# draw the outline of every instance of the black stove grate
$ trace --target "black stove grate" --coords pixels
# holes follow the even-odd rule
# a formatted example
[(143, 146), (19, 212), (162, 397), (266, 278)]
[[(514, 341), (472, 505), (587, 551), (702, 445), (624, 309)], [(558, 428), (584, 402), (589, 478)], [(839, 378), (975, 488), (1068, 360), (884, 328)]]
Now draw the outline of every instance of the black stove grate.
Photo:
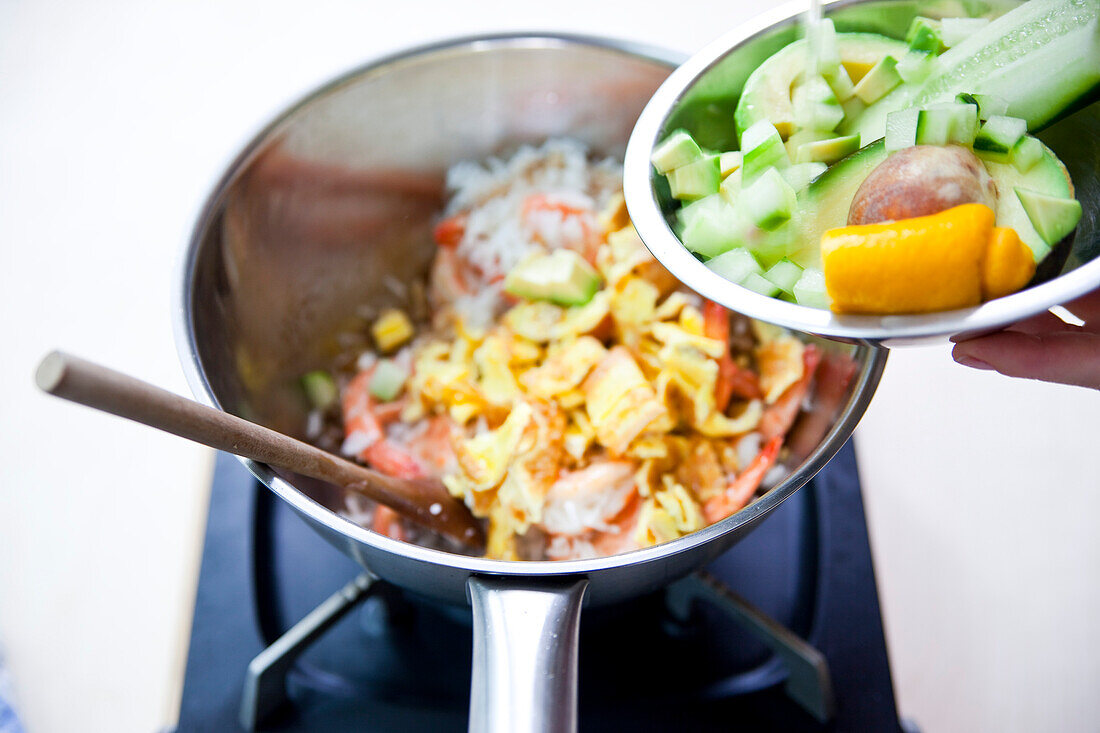
[[(758, 529), (708, 568), (712, 583), (691, 578), (629, 605), (587, 610), (582, 618), (580, 669), (580, 730), (689, 730), (899, 731), (854, 457), (849, 445), (811, 483), (778, 508)], [(179, 724), (179, 731), (239, 731), (238, 715), (246, 668), (253, 657), (362, 571), (357, 565), (322, 540), (229, 456), (218, 456)], [(380, 583), (363, 603), (334, 624), (290, 666), (285, 683), (291, 704), (263, 722), (262, 730), (460, 731), (466, 726), (471, 646), (469, 611), (415, 599)], [(830, 694), (818, 692), (803, 678), (821, 675), (803, 657), (793, 668), (749, 627), (732, 622), (721, 595), (730, 591), (760, 611), (756, 625), (779, 624), (820, 651)]]

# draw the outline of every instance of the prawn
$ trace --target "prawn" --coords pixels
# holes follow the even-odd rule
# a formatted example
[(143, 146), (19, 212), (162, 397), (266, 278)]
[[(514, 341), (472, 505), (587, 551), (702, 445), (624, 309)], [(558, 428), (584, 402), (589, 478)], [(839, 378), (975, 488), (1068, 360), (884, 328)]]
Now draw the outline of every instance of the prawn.
[(733, 360), (730, 350), (730, 312), (722, 306), (708, 299), (703, 304), (704, 335), (709, 338), (720, 341), (723, 345), (722, 353), (718, 361), (718, 375), (715, 387), (716, 409), (723, 414), (728, 407), (731, 399), (735, 395), (745, 399), (758, 399), (763, 396), (757, 376), (752, 370), (741, 367)]
[(765, 441), (784, 436), (791, 428), (806, 396), (821, 358), (821, 352), (814, 344), (807, 344), (803, 352), (803, 375), (782, 394), (773, 404), (766, 407), (759, 423), (758, 430)]
[(782, 442), (782, 436), (776, 436), (767, 441), (753, 460), (740, 474), (728, 484), (724, 491), (706, 501), (703, 505), (704, 518), (708, 524), (713, 524), (733, 514), (748, 504), (751, 500), (764, 477), (777, 459)]
[(521, 219), (525, 228), (540, 237), (547, 246), (553, 247), (560, 241), (560, 245), (576, 251), (591, 264), (595, 265), (597, 251), (602, 241), (602, 236), (594, 213), (589, 206), (558, 196), (537, 192), (527, 197), (522, 204)]
[[(446, 418), (436, 417), (429, 419), (426, 430), (410, 441), (408, 448), (385, 436), (385, 426), (398, 420), (402, 405), (399, 401), (379, 404), (370, 397), (369, 386), (374, 367), (357, 374), (346, 387), (342, 399), (342, 407), (346, 437), (356, 435), (370, 443), (358, 453), (357, 457), (380, 472), (393, 477), (412, 479), (427, 477), (433, 469), (441, 474), (454, 461), (454, 455), (451, 440), (451, 427)], [(399, 515), (388, 506), (378, 504), (375, 509), (371, 530), (398, 540), (406, 540), (407, 536)]]
[(637, 548), (632, 529), (637, 521), (640, 504), (634, 479), (635, 465), (627, 461), (604, 460), (594, 463), (582, 469), (563, 472), (551, 486), (547, 494), (541, 525), (549, 535), (548, 556), (555, 560), (576, 559), (589, 556), (615, 554)]
[(394, 477), (411, 479), (422, 478), (445, 471), (454, 461), (450, 423), (445, 417), (433, 417), (428, 420), (426, 429), (410, 438), (405, 445), (386, 436), (385, 426), (398, 420), (402, 406), (400, 402), (379, 404), (370, 397), (369, 384), (373, 372), (373, 367), (358, 374), (346, 387), (342, 401), (345, 435), (368, 443), (356, 456), (380, 472)]

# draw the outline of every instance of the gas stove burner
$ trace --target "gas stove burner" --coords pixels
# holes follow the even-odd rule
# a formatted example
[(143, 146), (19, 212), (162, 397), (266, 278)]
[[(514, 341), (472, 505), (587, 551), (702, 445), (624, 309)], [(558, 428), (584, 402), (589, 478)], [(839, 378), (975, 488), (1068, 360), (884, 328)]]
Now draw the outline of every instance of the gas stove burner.
[[(854, 458), (850, 445), (758, 528), (706, 570), (628, 604), (584, 610), (580, 651), (580, 730), (726, 730), (734, 719), (742, 730), (828, 731), (899, 731)], [(323, 541), (230, 457), (218, 456), (179, 725), (179, 731), (296, 730), (465, 731), (470, 687), (471, 634), (469, 609), (431, 603), (375, 579)]]

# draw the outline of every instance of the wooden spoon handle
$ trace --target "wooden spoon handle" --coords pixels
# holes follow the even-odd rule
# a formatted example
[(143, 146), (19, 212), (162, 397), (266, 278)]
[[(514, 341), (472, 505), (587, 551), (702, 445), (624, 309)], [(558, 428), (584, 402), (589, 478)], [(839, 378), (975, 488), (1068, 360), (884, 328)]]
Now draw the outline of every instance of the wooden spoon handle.
[(208, 446), (344, 487), (390, 507), (402, 515), (468, 545), (481, 546), (484, 540), (481, 529), (465, 505), (451, 497), (438, 480), (410, 480), (393, 478), (330, 454), (316, 447), (230, 414), (198, 403), (103, 366), (55, 350), (45, 357), (36, 371), (36, 383), (47, 393), (151, 426)]

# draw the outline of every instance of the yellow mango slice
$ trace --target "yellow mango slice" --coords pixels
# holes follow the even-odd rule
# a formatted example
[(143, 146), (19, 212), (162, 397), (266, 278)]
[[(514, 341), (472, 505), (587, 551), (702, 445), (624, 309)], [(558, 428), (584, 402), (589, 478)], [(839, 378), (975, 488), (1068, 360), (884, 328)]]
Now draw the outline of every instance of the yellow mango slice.
[(827, 231), (822, 237), (821, 248), (826, 286), (835, 312), (859, 314), (894, 314), (932, 312), (978, 305), (982, 297), (982, 267), (994, 222), (994, 211), (982, 204), (964, 204), (933, 215), (887, 223), (844, 227)]
[(988, 300), (1013, 293), (1025, 286), (1034, 276), (1036, 265), (1030, 248), (1022, 242), (1014, 229), (1006, 227), (995, 227), (990, 238), (982, 270), (982, 298)]

